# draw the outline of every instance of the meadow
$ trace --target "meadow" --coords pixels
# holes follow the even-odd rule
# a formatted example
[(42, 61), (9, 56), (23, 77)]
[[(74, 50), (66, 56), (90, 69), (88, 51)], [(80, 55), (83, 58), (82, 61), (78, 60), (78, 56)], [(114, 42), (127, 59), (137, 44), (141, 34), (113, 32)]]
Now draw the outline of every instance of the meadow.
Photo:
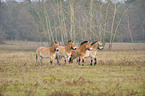
[(61, 61), (61, 65), (56, 65), (58, 64), (53, 63), (53, 65), (49, 65), (49, 59), (43, 59), (43, 66), (35, 66), (36, 62), (35, 57), (35, 50), (28, 51), (20, 50), (2, 49), (1, 47), (0, 54), (0, 96), (144, 96), (145, 94), (145, 50), (108, 50), (103, 50), (98, 52), (97, 59), (98, 62), (96, 66), (89, 66), (90, 58), (85, 58), (85, 66), (79, 66), (75, 60), (73, 64), (63, 64), (63, 58)]

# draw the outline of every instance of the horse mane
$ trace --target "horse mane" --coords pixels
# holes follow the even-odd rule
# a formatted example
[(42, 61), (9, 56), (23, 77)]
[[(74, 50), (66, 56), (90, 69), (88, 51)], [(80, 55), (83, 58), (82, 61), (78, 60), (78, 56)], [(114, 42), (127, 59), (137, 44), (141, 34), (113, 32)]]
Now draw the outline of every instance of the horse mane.
[(58, 44), (58, 42), (54, 41), (55, 44)]
[(79, 45), (81, 45), (88, 42), (89, 41), (84, 41)]
[(50, 45), (52, 46), (53, 44), (57, 44), (59, 43), (55, 41)]
[(91, 46), (97, 42), (99, 41), (96, 41), (92, 43)]
[(68, 40), (68, 44), (70, 42), (72, 42), (72, 40)]

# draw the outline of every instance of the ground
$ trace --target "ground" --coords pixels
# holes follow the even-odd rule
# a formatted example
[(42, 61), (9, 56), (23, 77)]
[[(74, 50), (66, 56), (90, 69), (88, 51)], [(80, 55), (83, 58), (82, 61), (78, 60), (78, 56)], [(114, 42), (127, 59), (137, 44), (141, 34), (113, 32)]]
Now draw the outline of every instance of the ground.
[(0, 96), (27, 96), (25, 95), (32, 96), (110, 96), (114, 95), (121, 96), (145, 96), (145, 50), (128, 50), (112, 51), (114, 50), (109, 51), (103, 50), (98, 52), (97, 57), (98, 62), (96, 66), (89, 66), (90, 58), (85, 58), (85, 66), (79, 66), (75, 60), (72, 64), (63, 64), (63, 58), (61, 61), (61, 65), (54, 64), (50, 66), (49, 63), (49, 58), (43, 60), (43, 65), (35, 66), (36, 62), (35, 57), (35, 51), (9, 50), (0, 50)]

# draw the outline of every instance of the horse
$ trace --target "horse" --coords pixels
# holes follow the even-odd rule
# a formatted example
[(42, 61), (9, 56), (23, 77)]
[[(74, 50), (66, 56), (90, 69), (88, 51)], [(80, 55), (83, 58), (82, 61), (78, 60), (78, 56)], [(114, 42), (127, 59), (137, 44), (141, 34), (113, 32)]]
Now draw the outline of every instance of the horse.
[(91, 45), (90, 46), (89, 41), (85, 41), (81, 43), (79, 47), (75, 50), (72, 50), (72, 52), (71, 56), (69, 60), (69, 63), (72, 63), (74, 61), (72, 60), (78, 57), (79, 57), (78, 63), (80, 66), (80, 62), (82, 62), (82, 66), (84, 66), (84, 57), (86, 53), (87, 50), (91, 50), (90, 51), (93, 49)]
[(45, 58), (49, 58), (50, 60), (50, 66), (52, 64), (52, 60), (56, 57), (56, 52), (60, 51), (59, 50), (59, 45), (56, 41), (52, 43), (50, 48), (49, 46), (48, 48), (46, 47), (39, 47), (36, 51), (36, 62), (37, 60), (36, 67), (38, 64), (40, 60), (40, 65), (42, 65), (42, 59)]
[(93, 49), (92, 51), (87, 50), (86, 55), (83, 57), (87, 58), (85, 57), (91, 57), (91, 61), (90, 65), (92, 66), (93, 58), (94, 60), (94, 64), (95, 66), (97, 62), (96, 55), (98, 50), (102, 50), (103, 49), (101, 41), (96, 41), (91, 44), (91, 45)]
[(57, 60), (62, 58), (60, 57), (64, 57), (65, 58), (64, 62), (66, 65), (66, 61), (68, 61), (71, 55), (71, 50), (73, 50), (71, 49), (76, 50), (76, 44), (75, 46), (74, 41), (69, 40), (67, 46), (63, 47), (65, 46), (59, 46), (59, 50), (57, 54), (56, 53), (57, 57), (56, 55), (57, 63), (59, 63), (59, 60)]

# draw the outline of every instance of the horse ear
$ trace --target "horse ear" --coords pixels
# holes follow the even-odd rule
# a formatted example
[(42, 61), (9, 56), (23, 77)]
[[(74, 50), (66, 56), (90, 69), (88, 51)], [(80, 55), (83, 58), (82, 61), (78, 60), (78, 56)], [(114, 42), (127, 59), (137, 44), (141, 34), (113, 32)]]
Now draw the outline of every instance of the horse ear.
[(68, 43), (73, 41), (69, 40), (68, 39)]

